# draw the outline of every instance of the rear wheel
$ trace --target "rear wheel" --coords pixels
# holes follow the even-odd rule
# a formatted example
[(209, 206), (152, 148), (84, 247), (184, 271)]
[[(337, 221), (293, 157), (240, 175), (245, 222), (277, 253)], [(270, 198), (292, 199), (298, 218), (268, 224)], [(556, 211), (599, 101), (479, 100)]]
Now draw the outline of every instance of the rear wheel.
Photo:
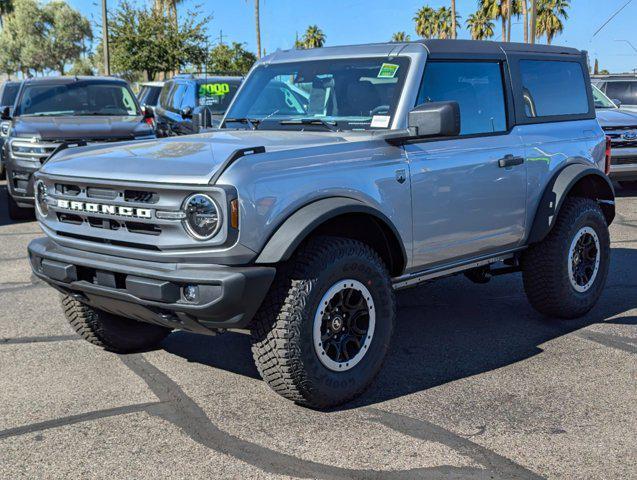
[(62, 304), (65, 315), (70, 324), (80, 336), (89, 342), (108, 351), (119, 353), (129, 353), (148, 350), (156, 348), (163, 339), (170, 333), (171, 329), (141, 322), (115, 315), (89, 306), (68, 295), (62, 297)]
[(567, 199), (562, 207), (554, 227), (543, 241), (530, 247), (524, 254), (522, 259), (524, 288), (532, 306), (541, 313), (548, 316), (563, 318), (576, 318), (588, 312), (598, 300), (604, 288), (608, 272), (610, 259), (610, 238), (605, 218), (598, 204), (591, 199), (574, 197)]
[(341, 404), (361, 394), (369, 385), (381, 367), (389, 346), (395, 313), (394, 299), (389, 275), (381, 259), (370, 247), (358, 241), (333, 237), (317, 237), (302, 247), (289, 264), (280, 268), (268, 297), (255, 318), (252, 334), (253, 353), (259, 372), (271, 388), (283, 396), (298, 403), (315, 408), (327, 408)]

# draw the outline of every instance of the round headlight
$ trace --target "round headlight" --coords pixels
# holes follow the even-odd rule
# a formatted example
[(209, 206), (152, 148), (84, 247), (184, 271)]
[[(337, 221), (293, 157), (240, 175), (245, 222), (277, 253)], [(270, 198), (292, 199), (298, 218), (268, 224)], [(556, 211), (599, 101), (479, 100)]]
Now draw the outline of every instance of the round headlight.
[(38, 180), (35, 185), (35, 199), (36, 207), (38, 211), (42, 217), (46, 217), (49, 211), (48, 207), (47, 198), (47, 190), (46, 186), (42, 180)]
[(204, 194), (194, 194), (187, 198), (184, 204), (184, 211), (186, 215), (184, 222), (186, 229), (191, 236), (198, 240), (207, 240), (213, 237), (218, 231), (221, 225), (221, 215), (220, 210), (212, 198)]

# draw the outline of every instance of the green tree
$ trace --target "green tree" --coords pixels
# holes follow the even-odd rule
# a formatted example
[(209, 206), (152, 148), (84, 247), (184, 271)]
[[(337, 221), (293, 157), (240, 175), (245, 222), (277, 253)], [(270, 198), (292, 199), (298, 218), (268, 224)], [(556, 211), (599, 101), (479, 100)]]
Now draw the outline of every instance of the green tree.
[(75, 76), (89, 76), (94, 75), (94, 68), (93, 63), (91, 58), (81, 58), (74, 61), (68, 73)]
[(64, 76), (66, 65), (79, 59), (81, 54), (86, 51), (86, 42), (91, 41), (93, 37), (90, 22), (79, 12), (71, 7), (64, 1), (57, 0), (45, 5), (43, 9), (49, 26), (46, 35), (46, 42), (44, 46), (48, 56), (48, 67), (57, 70)]
[(470, 14), (466, 22), (466, 25), (470, 31), (472, 39), (477, 40), (484, 40), (493, 37), (495, 24), (491, 20), (483, 11), (479, 10), (476, 13)]
[(244, 49), (243, 43), (233, 42), (231, 46), (224, 44), (218, 45), (210, 51), (207, 65), (209, 70), (215, 72), (234, 73), (244, 75), (248, 72), (257, 59), (254, 54)]
[(13, 0), (0, 0), (0, 29), (3, 25), (3, 21), (6, 15), (7, 15), (13, 12), (14, 8), (14, 4)]
[(564, 27), (564, 21), (568, 19), (568, 10), (570, 7), (570, 0), (537, 0), (537, 13), (536, 36), (545, 36), (548, 44), (550, 45), (554, 37), (563, 31)]
[(326, 37), (322, 30), (316, 25), (310, 25), (307, 29), (303, 37), (303, 44), (306, 49), (319, 48), (323, 47), (326, 41)]
[(521, 10), (520, 0), (479, 0), (479, 8), (491, 19), (501, 20), (502, 29), (502, 40), (505, 41), (510, 38), (510, 34), (508, 34), (507, 23), (508, 25), (511, 16), (519, 17)]
[(170, 18), (158, 12), (155, 8), (137, 7), (125, 0), (119, 6), (109, 23), (109, 38), (111, 49), (111, 59), (113, 70), (121, 73), (144, 72), (147, 79), (154, 79), (158, 73), (178, 70), (190, 64), (201, 65), (206, 59), (206, 36), (205, 25), (210, 21), (210, 16), (202, 16), (199, 11), (188, 12), (180, 26)]
[(43, 72), (49, 64), (49, 60), (45, 47), (47, 40), (47, 31), (49, 27), (47, 16), (36, 0), (21, 0), (14, 5), (14, 11), (5, 17), (3, 27), (0, 33), (0, 67), (5, 73), (10, 74), (19, 72), (28, 77), (33, 72)]
[(410, 41), (410, 35), (403, 31), (400, 31), (393, 34), (392, 37), (391, 41), (394, 42), (406, 42)]
[[(442, 39), (453, 38), (453, 32), (454, 16), (452, 10), (446, 7), (435, 10), (427, 6), (418, 9), (413, 19), (416, 25), (416, 32), (420, 37), (427, 38), (440, 38)], [(457, 24), (460, 17), (457, 13), (455, 16), (455, 23)]]

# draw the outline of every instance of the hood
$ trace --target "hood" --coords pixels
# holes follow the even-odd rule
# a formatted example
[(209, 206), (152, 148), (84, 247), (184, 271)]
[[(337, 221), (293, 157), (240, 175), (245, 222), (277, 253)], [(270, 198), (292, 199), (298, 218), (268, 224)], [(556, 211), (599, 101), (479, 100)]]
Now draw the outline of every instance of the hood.
[(597, 109), (596, 112), (597, 119), (602, 127), (633, 127), (637, 126), (637, 115), (636, 113), (614, 108), (608, 109)]
[(136, 135), (143, 135), (152, 133), (151, 128), (144, 122), (142, 116), (38, 116), (18, 116), (14, 118), (12, 128), (13, 136), (27, 137), (36, 136), (44, 140), (104, 140), (132, 138)]
[[(227, 130), (217, 130), (210, 133), (143, 141), (97, 145), (67, 149), (59, 153), (45, 164), (40, 170), (45, 174), (119, 181), (130, 181), (181, 184), (208, 184), (213, 175), (218, 171), (235, 150), (239, 149), (262, 146), (269, 152), (306, 148), (353, 141), (340, 133), (324, 132)], [(369, 138), (366, 134), (359, 137)]]

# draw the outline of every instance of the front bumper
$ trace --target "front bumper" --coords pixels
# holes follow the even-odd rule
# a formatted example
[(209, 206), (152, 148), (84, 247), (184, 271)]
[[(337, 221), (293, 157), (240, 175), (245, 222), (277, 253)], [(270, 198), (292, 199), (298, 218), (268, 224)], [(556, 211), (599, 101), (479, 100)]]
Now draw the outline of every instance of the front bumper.
[[(214, 333), (215, 329), (246, 328), (267, 294), (276, 272), (274, 267), (229, 267), (220, 265), (147, 262), (65, 248), (45, 237), (34, 240), (28, 246), (30, 261), (35, 275), (63, 293), (73, 295), (81, 301), (95, 308), (136, 320), (199, 333)], [(197, 291), (196, 299), (189, 301), (185, 299), (184, 288), (188, 285), (195, 286)]]
[(22, 161), (11, 158), (10, 154), (7, 154), (5, 148), (4, 158), (4, 162), (6, 170), (7, 185), (10, 194), (20, 207), (34, 207), (34, 192), (33, 187), (34, 185), (33, 174), (39, 170), (40, 166), (39, 162), (26, 161)]
[(612, 150), (610, 177), (615, 180), (637, 180), (637, 148), (616, 148)]

